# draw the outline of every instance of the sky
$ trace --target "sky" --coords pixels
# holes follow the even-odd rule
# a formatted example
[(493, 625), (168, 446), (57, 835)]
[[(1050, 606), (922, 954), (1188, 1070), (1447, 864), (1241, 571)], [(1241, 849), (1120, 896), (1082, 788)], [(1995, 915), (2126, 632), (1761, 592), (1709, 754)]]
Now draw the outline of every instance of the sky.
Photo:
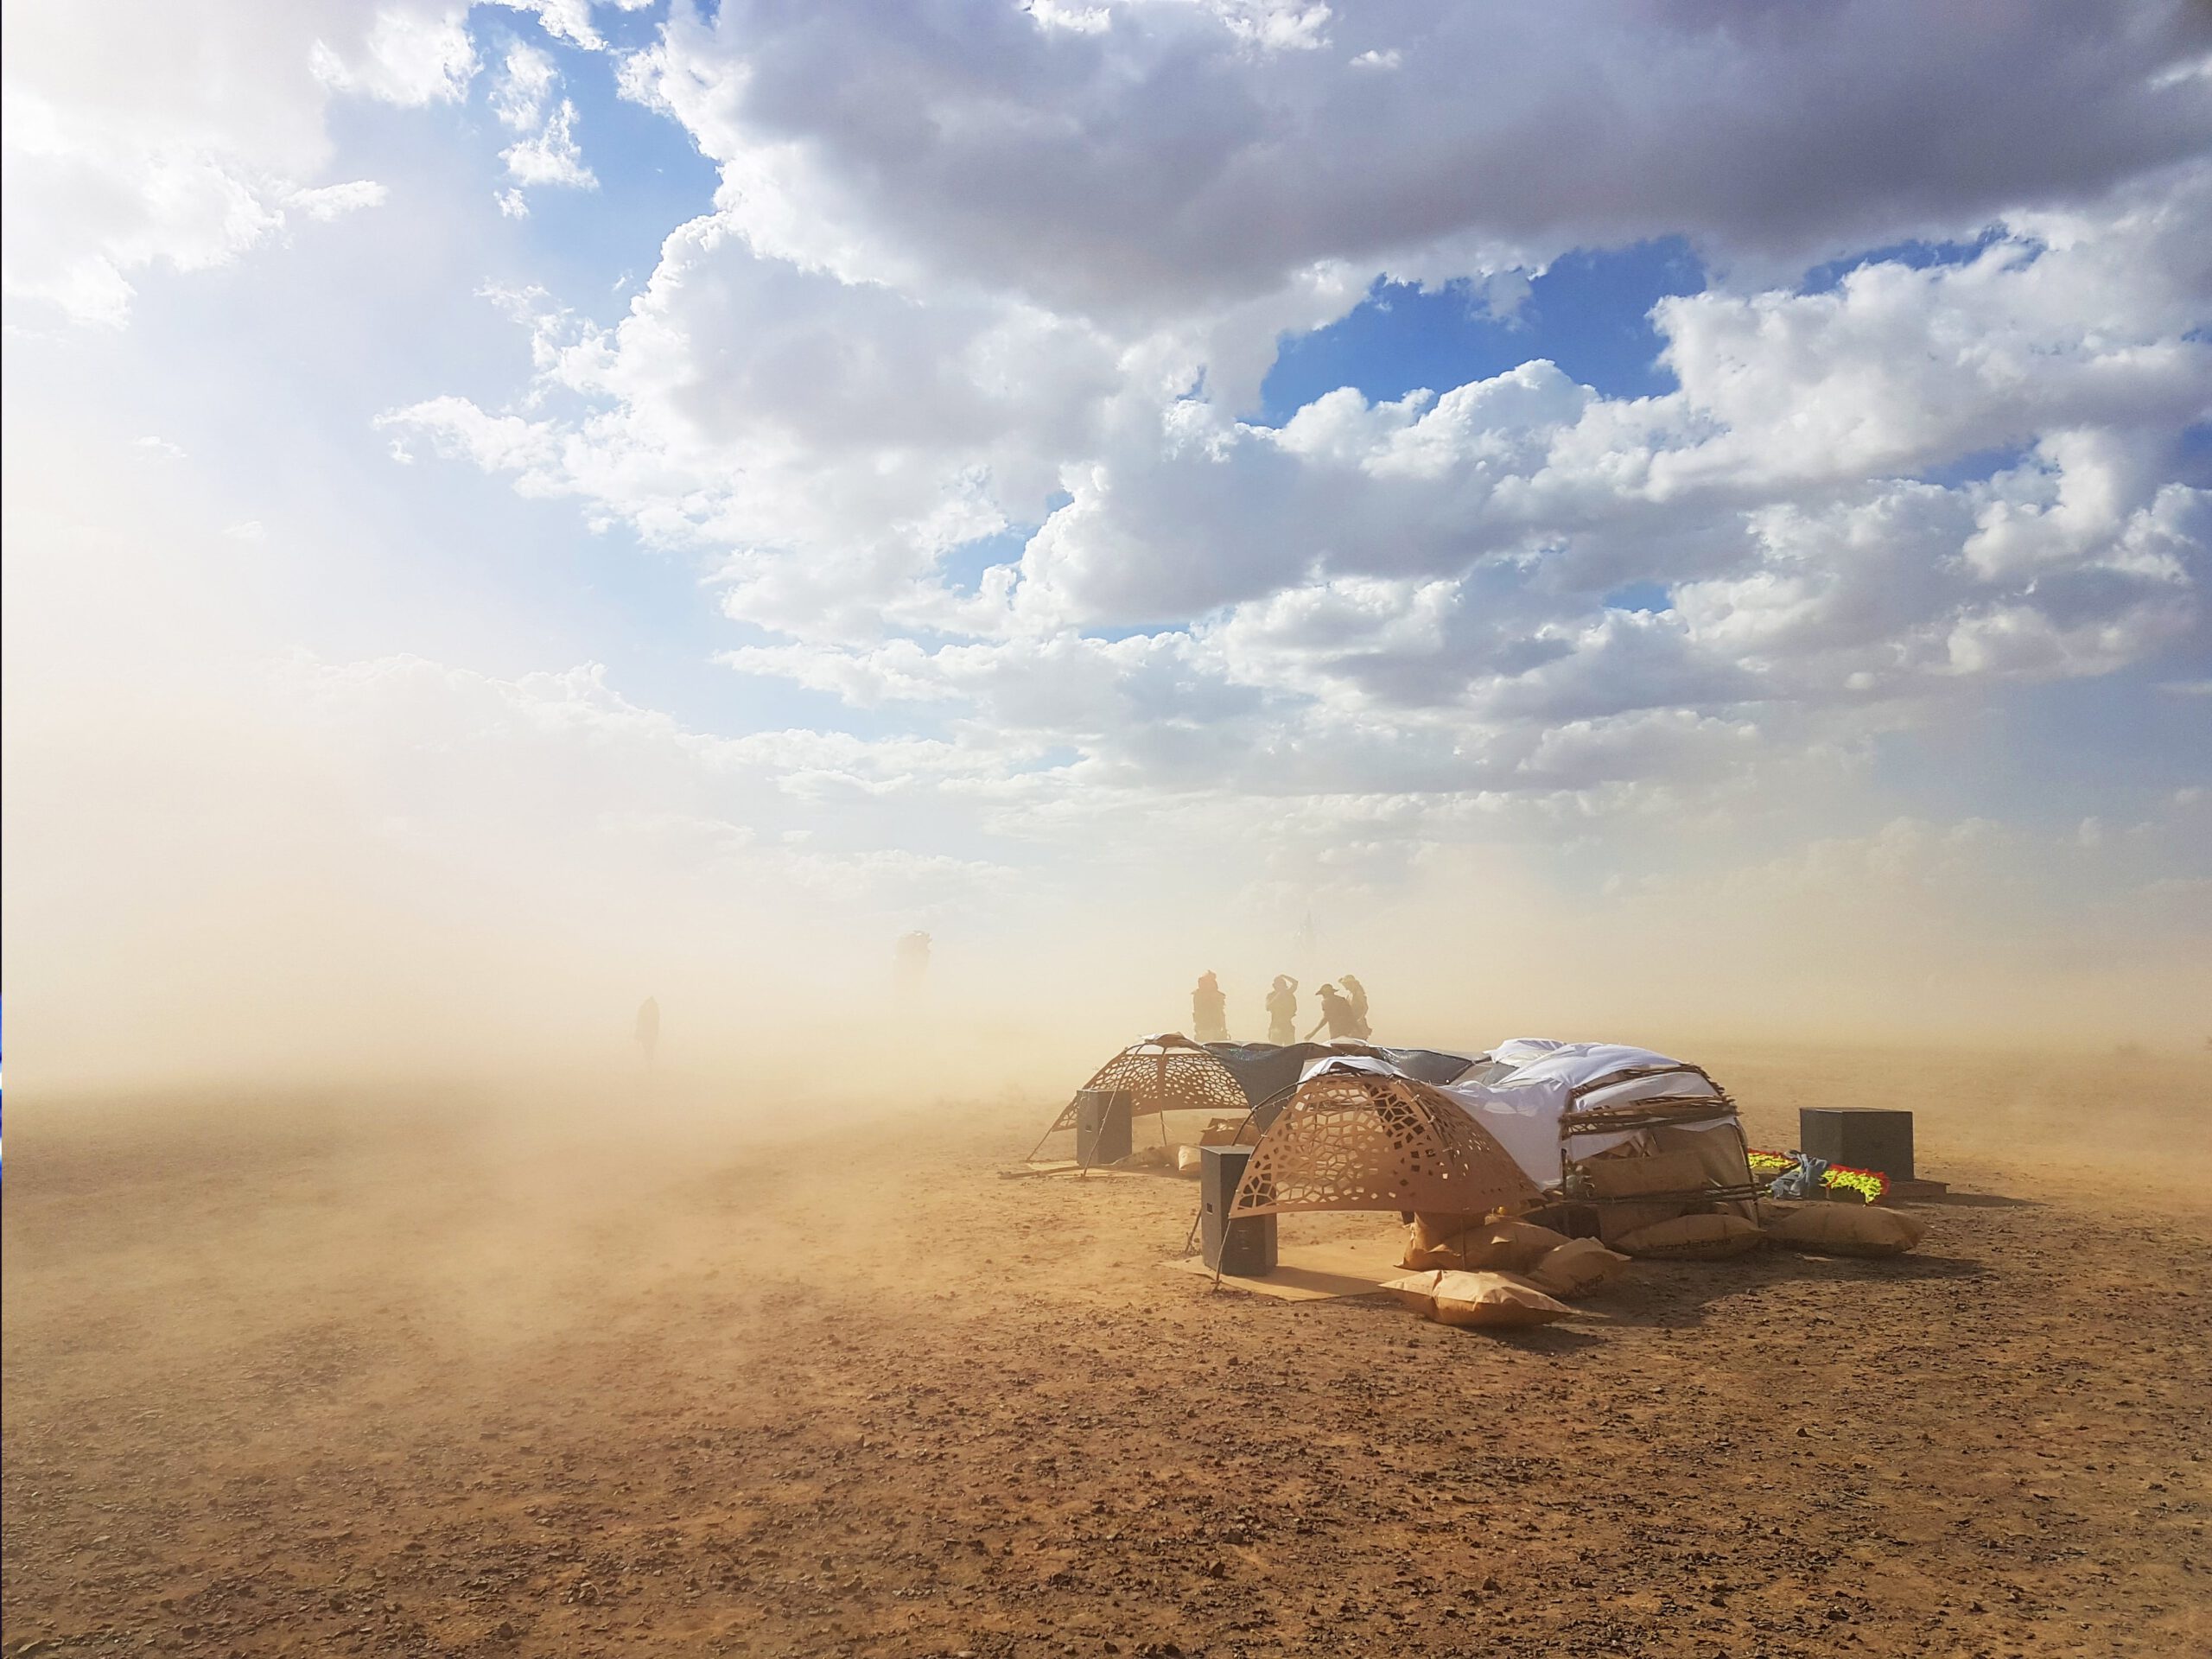
[[(649, 3), (9, 3), (5, 16), (5, 980), (20, 1081), (459, 1065), (492, 1054), (619, 1054), (639, 997), (659, 996), (671, 1052), (728, 1061), (771, 1034), (1096, 1049), (1182, 1021), (1197, 972), (1219, 970), (1243, 1035), (1272, 974), (1361, 975), (1387, 1039), (1465, 1046), (1522, 1033), (1675, 1043), (1700, 1034), (2202, 1045), (2212, 1009), (2212, 14), (2200, 5), (1701, 0), (1340, 6), (1249, 0)], [(917, 927), (935, 942), (929, 1005), (892, 1002), (892, 942)]]

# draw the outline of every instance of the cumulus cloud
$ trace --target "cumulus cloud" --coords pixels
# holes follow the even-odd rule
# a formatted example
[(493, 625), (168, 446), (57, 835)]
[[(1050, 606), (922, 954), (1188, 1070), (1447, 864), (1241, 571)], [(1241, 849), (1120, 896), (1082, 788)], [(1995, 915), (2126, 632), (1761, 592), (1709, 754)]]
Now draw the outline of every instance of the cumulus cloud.
[(316, 77), (336, 89), (361, 93), (405, 107), (461, 99), (478, 67), (474, 49), (465, 26), (466, 4), (448, 4), (434, 9), (399, 6), (379, 10), (358, 44), (334, 46), (318, 35), (308, 57)]
[(460, 6), (404, 0), (369, 16), (334, 0), (315, 0), (271, 10), (241, 0), (217, 4), (133, 8), (120, 43), (115, 17), (98, 6), (47, 6), (11, 10), (5, 66), (6, 293), (48, 303), (76, 321), (116, 325), (128, 317), (136, 274), (156, 264), (190, 271), (226, 264), (281, 232), (291, 213), (320, 221), (382, 202), (383, 188), (372, 181), (313, 184), (331, 161), (323, 112), (334, 91), (411, 106), (460, 97), (475, 67)]
[(559, 95), (563, 79), (550, 54), (520, 41), (509, 47), (502, 69), (493, 83), (489, 102), (497, 118), (519, 138), (499, 154), (512, 186), (496, 198), (504, 215), (524, 218), (528, 213), (525, 190), (537, 186), (596, 189), (599, 181), (586, 162), (575, 136), (578, 118), (573, 101)]
[[(2195, 168), (2121, 191), (2099, 207), (1999, 221), (1966, 257), (1923, 266), (1877, 258), (1835, 283), (1665, 300), (1652, 317), (1681, 389), (1655, 398), (1607, 398), (1541, 359), (1483, 381), (1379, 404), (1340, 389), (1271, 429), (1240, 421), (1184, 381), (1198, 331), (1135, 336), (972, 289), (899, 289), (763, 257), (718, 213), (672, 237), (648, 292), (611, 331), (532, 314), (542, 385), (590, 400), (583, 418), (495, 411), (449, 397), (394, 412), (388, 424), (669, 543), (717, 550), (726, 609), (788, 640), (735, 649), (727, 661), (869, 708), (912, 703), (1023, 744), (1071, 748), (1120, 785), (1333, 792), (1652, 789), (1744, 772), (1813, 742), (1850, 744), (1980, 686), (2111, 672), (2201, 636), (2209, 503), (2171, 470), (2176, 435), (2212, 410), (2212, 353), (2195, 329), (2210, 296), (2198, 250), (2212, 241), (2212, 175)], [(946, 567), (965, 542), (1037, 520), (1020, 553), (957, 582)], [(1930, 474), (1996, 450), (2016, 456), (1983, 477), (1936, 482)], [(1618, 608), (1607, 594), (1637, 582), (1664, 591), (1656, 608)]]
[(1970, 15), (1863, 1), (1809, 11), (1744, 3), (1661, 9), (1630, 0), (1581, 7), (1368, 5), (1332, 16), (1324, 7), (1135, 3), (1103, 9), (1110, 27), (1070, 29), (1055, 16), (982, 3), (948, 6), (893, 29), (868, 9), (738, 3), (681, 15), (631, 69), (634, 88), (683, 121), (724, 172), (725, 204), (756, 248), (854, 276), (902, 281), (925, 271), (1015, 289), (1065, 310), (1152, 316), (1269, 289), (1329, 258), (1384, 268), (1464, 236), (1546, 253), (1681, 232), (1727, 256), (1797, 264), (2037, 204), (2088, 199), (2126, 176), (2201, 150), (2212, 86), (2167, 73), (2205, 51), (2209, 23), (2197, 8), (2163, 4), (2090, 21), (2061, 0)]

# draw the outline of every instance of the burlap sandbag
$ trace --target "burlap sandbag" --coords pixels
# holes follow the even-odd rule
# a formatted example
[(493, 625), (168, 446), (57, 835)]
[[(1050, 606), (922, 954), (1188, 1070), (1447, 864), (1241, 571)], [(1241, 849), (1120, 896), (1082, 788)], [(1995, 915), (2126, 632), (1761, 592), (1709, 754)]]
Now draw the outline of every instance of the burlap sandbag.
[(1736, 1255), (1757, 1248), (1763, 1236), (1756, 1224), (1731, 1214), (1702, 1214), (1684, 1216), (1649, 1226), (1617, 1241), (1618, 1249), (1632, 1256), (1664, 1259), (1715, 1260)]
[(1692, 1205), (1681, 1199), (1603, 1204), (1597, 1208), (1599, 1240), (1606, 1246), (1617, 1249), (1624, 1249), (1626, 1237), (1691, 1213)]
[(1600, 1198), (1631, 1198), (1650, 1195), (1697, 1194), (1707, 1185), (1707, 1176), (1700, 1151), (1684, 1149), (1649, 1154), (1614, 1154), (1587, 1160), (1580, 1166), (1592, 1190)]
[(1529, 1281), (1548, 1294), (1562, 1298), (1574, 1298), (1592, 1294), (1616, 1278), (1627, 1267), (1630, 1258), (1606, 1248), (1593, 1238), (1570, 1239), (1546, 1253), (1525, 1275)]
[(1807, 1205), (1770, 1222), (1765, 1230), (1768, 1237), (1792, 1248), (1835, 1255), (1876, 1257), (1899, 1255), (1916, 1246), (1924, 1236), (1927, 1224), (1916, 1216), (1889, 1209), (1853, 1203), (1819, 1202)]
[(1499, 1273), (1433, 1270), (1391, 1281), (1386, 1285), (1403, 1303), (1437, 1322), (1458, 1326), (1499, 1329), (1535, 1325), (1567, 1317), (1573, 1310), (1524, 1280)]
[(1486, 1222), (1481, 1218), (1453, 1215), (1416, 1214), (1401, 1264), (1413, 1269), (1522, 1272), (1567, 1240), (1564, 1235), (1522, 1221)]

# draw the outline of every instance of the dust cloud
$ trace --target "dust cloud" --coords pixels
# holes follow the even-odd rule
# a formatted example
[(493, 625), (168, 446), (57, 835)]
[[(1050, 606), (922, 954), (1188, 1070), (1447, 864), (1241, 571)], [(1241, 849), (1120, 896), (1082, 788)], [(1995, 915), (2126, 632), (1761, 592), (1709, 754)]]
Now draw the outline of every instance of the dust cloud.
[[(1771, 801), (1665, 814), (1610, 844), (1566, 807), (1555, 830), (1451, 842), (1306, 834), (1294, 802), (1123, 794), (1103, 781), (1094, 822), (1022, 819), (990, 849), (965, 843), (925, 808), (852, 806), (858, 786), (835, 775), (766, 775), (749, 740), (709, 738), (629, 704), (594, 673), (464, 674), (406, 654), (366, 655), (343, 631), (302, 650), (339, 552), (270, 544), (180, 474), (123, 462), (114, 433), (11, 430), (6, 474), (4, 988), (19, 1101), (96, 1090), (448, 1083), (559, 1091), (635, 1084), (634, 1009), (658, 999), (667, 1083), (744, 1100), (906, 1100), (1065, 1087), (1135, 1034), (1185, 1027), (1196, 975), (1219, 973), (1235, 1036), (1259, 1039), (1272, 976), (1298, 976), (1308, 1025), (1318, 984), (1351, 969), (1368, 983), (1384, 1040), (1477, 1048), (1519, 1032), (1686, 1047), (1738, 1039), (2197, 1049), (2212, 989), (2200, 893), (2054, 909), (2060, 882), (2005, 831), (1896, 822), (1858, 836), (1822, 833), (1836, 799), (1810, 798), (1780, 842)], [(934, 938), (923, 993), (899, 995), (893, 948), (915, 928)], [(527, 659), (515, 639), (490, 639), (486, 660)]]
[[(7, 494), (4, 957), (14, 1093), (4, 1214), (7, 1641), (200, 1653), (945, 1652), (1230, 1651), (1270, 1630), (1282, 1650), (1464, 1651), (1467, 1621), (1560, 1651), (1672, 1651), (1688, 1605), (1719, 1648), (1809, 1654), (1844, 1619), (1870, 1654), (1936, 1651), (1962, 1624), (2010, 1651), (2057, 1619), (2107, 1652), (2186, 1646), (2200, 1539), (2143, 1495), (2177, 1489), (2202, 1417), (2194, 1313), (2212, 1289), (2203, 973), (2178, 928), (2075, 931), (1978, 880), (2017, 849), (1916, 827), (1577, 892), (1525, 846), (1448, 849), (1358, 870), (1262, 849), (1266, 803), (1125, 807), (1112, 834), (1002, 868), (732, 829), (778, 810), (724, 747), (637, 715), (591, 680), (472, 680), (417, 661), (288, 654), (282, 550), (146, 528), (195, 520), (168, 499), (57, 505), (12, 438)], [(1631, 1293), (1567, 1328), (1479, 1347), (1365, 1302), (1260, 1306), (1167, 1269), (1192, 1218), (1186, 1182), (999, 1178), (1094, 1065), (1135, 1033), (1182, 1026), (1203, 969), (1220, 974), (1234, 1035), (1258, 1037), (1265, 985), (1361, 976), (1382, 1039), (1471, 1047), (1521, 1030), (1644, 1042), (1705, 1063), (1742, 1100), (1754, 1141), (1789, 1145), (1800, 1105), (1885, 1104), (1916, 1113), (1922, 1168), (1959, 1188), (1922, 1251), (1891, 1262), (1640, 1263)], [(893, 947), (917, 928), (933, 936), (923, 985), (901, 993)], [(1390, 1227), (1389, 1217), (1292, 1217), (1292, 1230)], [(632, 1022), (648, 995), (663, 1016), (650, 1066)], [(1613, 1593), (1563, 1597), (1596, 1552)], [(1866, 1577), (1867, 1539), (1910, 1539)]]

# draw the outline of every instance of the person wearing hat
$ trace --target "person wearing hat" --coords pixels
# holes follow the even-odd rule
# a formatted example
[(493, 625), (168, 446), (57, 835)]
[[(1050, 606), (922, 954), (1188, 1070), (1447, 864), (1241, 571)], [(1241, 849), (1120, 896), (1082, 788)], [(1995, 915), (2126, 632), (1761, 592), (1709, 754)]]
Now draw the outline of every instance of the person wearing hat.
[(1362, 1033), (1362, 1027), (1355, 1014), (1351, 1002), (1332, 984), (1323, 984), (1317, 992), (1322, 1006), (1322, 1018), (1306, 1038), (1310, 1041), (1325, 1025), (1331, 1041), (1357, 1039)]

